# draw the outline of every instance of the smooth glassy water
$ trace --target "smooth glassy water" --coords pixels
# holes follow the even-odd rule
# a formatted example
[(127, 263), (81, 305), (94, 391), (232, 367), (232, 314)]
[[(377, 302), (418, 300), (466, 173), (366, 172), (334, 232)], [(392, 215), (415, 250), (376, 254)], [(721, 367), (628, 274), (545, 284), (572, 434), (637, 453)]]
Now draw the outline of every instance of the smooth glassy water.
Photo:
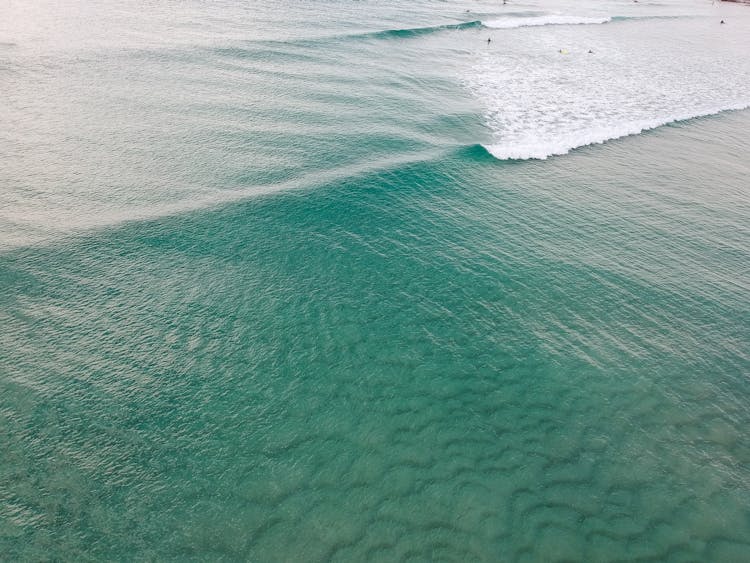
[(750, 7), (706, 2), (347, 2), (95, 2), (64, 5), (41, 1), (0, 5), (0, 509), (0, 560), (501, 561), (747, 561), (750, 557), (750, 186)]

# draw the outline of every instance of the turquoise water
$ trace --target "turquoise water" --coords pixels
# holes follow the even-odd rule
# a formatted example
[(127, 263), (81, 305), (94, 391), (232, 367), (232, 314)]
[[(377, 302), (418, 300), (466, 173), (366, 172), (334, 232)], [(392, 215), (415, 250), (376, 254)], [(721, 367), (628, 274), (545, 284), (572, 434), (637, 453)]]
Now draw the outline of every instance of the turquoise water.
[(474, 3), (202, 3), (170, 4), (8, 7), (0, 32), (0, 82), (7, 93), (0, 130), (0, 560), (503, 561), (747, 561), (750, 557), (750, 203), (748, 150), (750, 64), (746, 59), (750, 9), (696, 4), (493, 5)]

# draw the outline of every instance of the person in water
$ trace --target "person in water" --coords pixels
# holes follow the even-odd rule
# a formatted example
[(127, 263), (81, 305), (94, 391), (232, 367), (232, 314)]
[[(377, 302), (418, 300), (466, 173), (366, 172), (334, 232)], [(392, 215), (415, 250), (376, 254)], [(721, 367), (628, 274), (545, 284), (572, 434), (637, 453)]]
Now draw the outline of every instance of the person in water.
[(491, 38), (488, 38), (487, 41), (488, 45), (491, 41)]

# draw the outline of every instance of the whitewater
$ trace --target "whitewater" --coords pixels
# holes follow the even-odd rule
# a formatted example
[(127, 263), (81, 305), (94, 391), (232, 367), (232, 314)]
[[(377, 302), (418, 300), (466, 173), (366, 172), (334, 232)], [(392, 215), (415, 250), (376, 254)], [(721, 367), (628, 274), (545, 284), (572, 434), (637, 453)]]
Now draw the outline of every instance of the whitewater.
[(657, 6), (639, 5), (638, 14), (625, 17), (614, 11), (607, 16), (546, 14), (528, 14), (483, 22), (488, 29), (495, 28), (491, 43), (476, 54), (476, 61), (464, 78), (466, 86), (485, 107), (485, 122), (492, 138), (483, 145), (498, 159), (543, 159), (555, 155), (563, 155), (576, 148), (636, 134), (670, 123), (750, 106), (749, 11), (732, 7), (730, 24), (720, 24), (725, 12), (708, 11), (702, 6), (693, 12), (666, 16)]

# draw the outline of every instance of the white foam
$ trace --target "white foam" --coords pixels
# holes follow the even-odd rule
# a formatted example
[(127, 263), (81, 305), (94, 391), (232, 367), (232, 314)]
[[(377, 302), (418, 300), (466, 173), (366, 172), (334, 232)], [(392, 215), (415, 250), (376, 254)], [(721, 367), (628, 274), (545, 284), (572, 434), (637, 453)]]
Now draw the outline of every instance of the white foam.
[(612, 20), (608, 17), (591, 17), (556, 15), (541, 15), (539, 16), (513, 17), (507, 17), (485, 21), (481, 22), (485, 27), (497, 29), (507, 29), (551, 25), (570, 25), (603, 24)]
[(498, 159), (539, 159), (565, 154), (575, 148), (639, 133), (672, 122), (750, 107), (750, 62), (746, 49), (750, 17), (733, 20), (733, 30), (706, 19), (639, 20), (628, 26), (546, 27), (515, 38), (479, 52), (477, 62), (468, 74), (466, 84), (485, 106), (485, 120), (493, 138), (484, 147)]
[(495, 157), (502, 160), (515, 160), (538, 159), (544, 160), (551, 156), (565, 155), (575, 148), (596, 144), (601, 144), (611, 140), (638, 134), (667, 124), (705, 116), (714, 115), (725, 111), (746, 109), (750, 108), (750, 104), (743, 102), (696, 112), (689, 112), (664, 118), (658, 118), (614, 125), (562, 134), (552, 140), (538, 139), (520, 143), (483, 145), (485, 149)]

